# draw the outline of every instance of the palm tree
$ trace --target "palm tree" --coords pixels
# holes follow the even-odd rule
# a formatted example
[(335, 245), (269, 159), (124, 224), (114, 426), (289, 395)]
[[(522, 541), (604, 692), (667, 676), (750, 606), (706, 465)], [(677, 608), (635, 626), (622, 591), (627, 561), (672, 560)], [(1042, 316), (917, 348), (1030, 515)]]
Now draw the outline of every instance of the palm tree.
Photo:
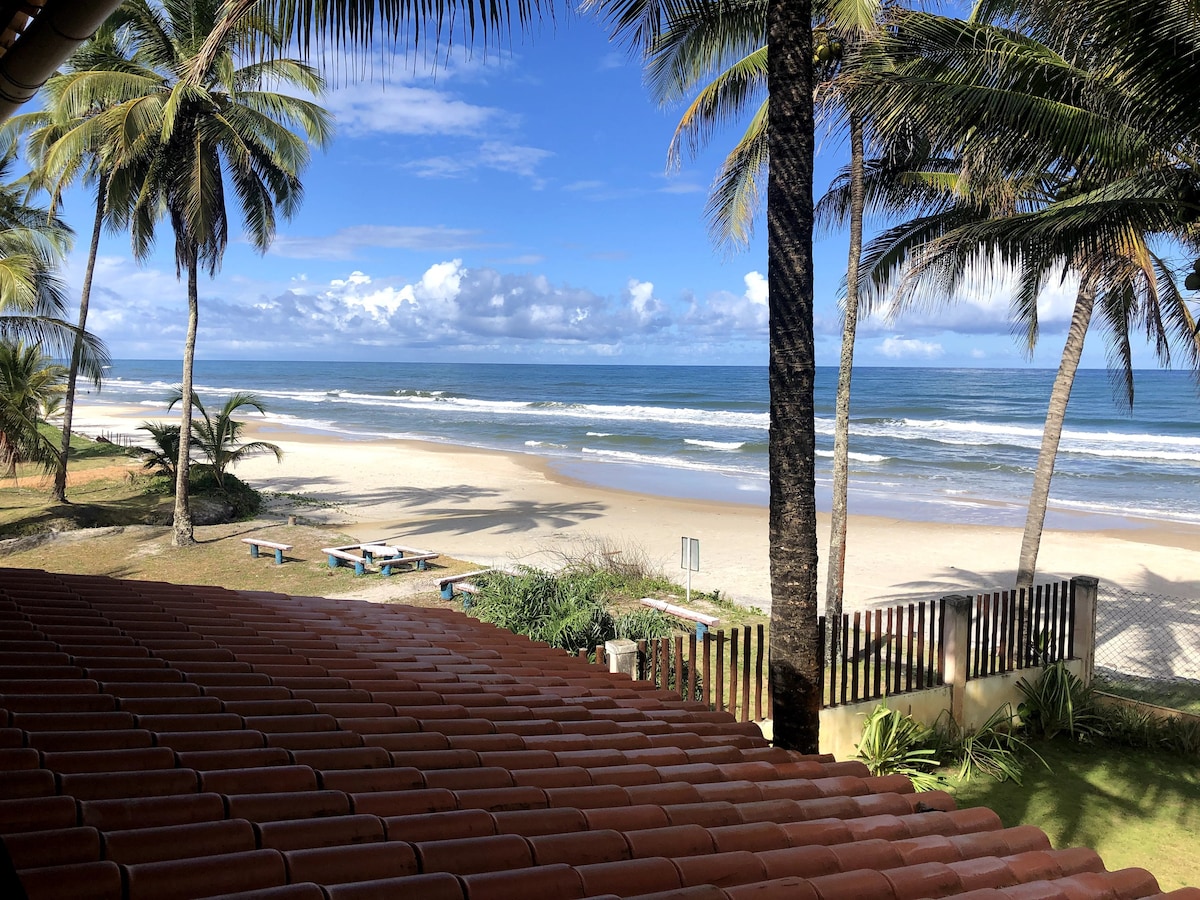
[(37, 346), (3, 340), (0, 344), (0, 463), (9, 477), (14, 477), (19, 462), (35, 462), (50, 470), (57, 462), (53, 443), (40, 427), (45, 418), (45, 411), (64, 390), (66, 369), (47, 358)]
[[(203, 453), (208, 460), (207, 468), (212, 472), (219, 488), (224, 490), (226, 470), (247, 457), (264, 453), (272, 453), (278, 460), (282, 459), (282, 451), (277, 445), (263, 441), (241, 442), (241, 436), (246, 423), (232, 419), (237, 410), (249, 407), (265, 415), (266, 409), (264, 402), (254, 394), (246, 392), (237, 392), (227, 398), (221, 409), (211, 417), (196, 394), (192, 395), (192, 406), (201, 414), (201, 419), (192, 421), (192, 445)], [(182, 401), (182, 392), (177, 392), (168, 399), (168, 410)]]
[[(86, 328), (93, 277), (105, 215), (107, 178), (101, 158), (102, 148), (77, 142), (75, 129), (83, 125), (98, 109), (82, 110), (82, 116), (74, 117), (68, 110), (75, 105), (67, 100), (78, 74), (94, 71), (135, 71), (127, 44), (121, 31), (108, 21), (74, 53), (63, 70), (50, 78), (42, 90), (45, 108), (13, 117), (3, 124), (6, 139), (11, 140), (24, 133), (29, 133), (28, 149), (34, 161), (31, 182), (50, 191), (53, 207), (57, 207), (65, 187), (78, 178), (92, 185), (95, 193), (95, 214), (79, 304), (76, 338), (72, 349), (65, 393), (62, 404), (62, 440), (53, 488), (53, 496), (58, 502), (67, 503), (66, 483), (77, 381), (84, 350), (83, 336)], [(52, 156), (57, 163), (53, 172), (47, 163)]]
[[(78, 333), (71, 355), (66, 391), (63, 401), (63, 431), (59, 465), (55, 473), (53, 495), (58, 502), (67, 502), (66, 482), (77, 380), (83, 351), (82, 336), (86, 327), (95, 263), (105, 217), (107, 175), (101, 158), (103, 148), (82, 143), (76, 139), (79, 134), (96, 136), (87, 129), (75, 131), (101, 108), (78, 110), (68, 98), (79, 74), (95, 71), (136, 71), (125, 34), (111, 21), (106, 23), (74, 53), (63, 70), (49, 79), (41, 92), (46, 105), (42, 110), (15, 116), (4, 124), (5, 131), (13, 135), (29, 132), (29, 151), (35, 163), (31, 181), (50, 192), (53, 208), (57, 206), (66, 187), (78, 178), (92, 185), (95, 193), (95, 214), (80, 298), (77, 323)], [(51, 158), (55, 160), (54, 171), (48, 165)], [(95, 98), (98, 105), (105, 102), (103, 98)]]
[[(274, 237), (277, 212), (290, 217), (298, 208), (303, 191), (298, 177), (310, 157), (307, 139), (322, 146), (331, 136), (328, 115), (314, 102), (274, 90), (289, 85), (316, 96), (323, 82), (313, 67), (278, 55), (286, 47), (284, 35), (259, 14), (263, 8), (249, 3), (231, 23), (226, 5), (200, 0), (171, 0), (161, 6), (148, 0), (127, 0), (120, 14), (137, 50), (138, 69), (84, 73), (73, 86), (68, 114), (77, 119), (98, 107), (76, 139), (87, 146), (102, 146), (108, 166), (107, 201), (115, 221), (129, 224), (136, 256), (143, 259), (152, 249), (156, 223), (165, 215), (174, 231), (177, 274), (187, 279), (188, 326), (183, 355), (181, 430), (191, 432), (193, 364), (199, 313), (198, 282), (200, 268), (215, 276), (228, 240), (227, 186), (236, 199), (253, 245), (264, 253)], [(189, 454), (184, 444), (177, 460), (173, 542), (179, 547), (195, 543), (189, 500)], [(246, 61), (240, 56), (246, 46), (264, 49), (267, 59)]]
[(71, 325), (62, 318), (65, 308), (62, 285), (54, 273), (70, 244), (71, 233), (65, 224), (43, 207), (32, 205), (27, 200), (27, 185), (7, 180), (13, 157), (11, 149), (0, 158), (0, 340), (12, 344), (22, 343), (48, 356), (67, 357), (78, 343), (83, 373), (98, 386), (108, 358), (107, 351), (98, 339)]
[[(820, 702), (817, 627), (817, 572), (814, 459), (813, 384), (815, 377), (813, 330), (812, 178), (815, 131), (813, 115), (812, 0), (777, 0), (769, 5), (767, 20), (768, 89), (777, 99), (769, 138), (768, 215), (771, 422), (770, 455), (770, 525), (773, 641), (771, 676), (775, 697), (775, 741), (782, 746), (809, 752), (817, 750)], [(513, 6), (484, 0), (450, 0), (422, 4), (409, 0), (343, 0), (337, 3), (318, 3), (313, 0), (265, 0), (259, 9), (272, 11), (289, 35), (298, 33), (302, 49), (326, 39), (338, 46), (370, 47), (377, 27), (394, 38), (432, 36), (436, 40), (459, 24), (468, 42), (500, 43), (514, 18)], [(648, 8), (638, 0), (600, 0), (615, 29), (644, 51), (663, 27), (667, 11), (681, 0), (658, 0)], [(233, 31), (256, 0), (229, 0), (217, 27), (194, 58), (186, 82), (199, 85), (223, 41), (225, 31)], [(525, 26), (550, 5), (542, 0), (518, 0), (514, 17)]]
[(136, 452), (143, 460), (143, 468), (151, 473), (164, 475), (173, 482), (176, 480), (176, 468), (180, 451), (179, 442), (181, 433), (179, 425), (157, 422), (144, 422), (138, 429), (148, 432), (152, 440), (152, 446), (148, 448), (142, 447), (137, 448)]
[(1022, 13), (1024, 33), (996, 25), (909, 13), (897, 19), (893, 52), (904, 57), (888, 85), (887, 117), (920, 122), (942, 147), (955, 147), (958, 159), (957, 196), (975, 195), (974, 215), (961, 203), (942, 217), (919, 218), (884, 235), (873, 253), (878, 281), (911, 250), (902, 296), (952, 296), (961, 280), (999, 263), (1019, 276), (1012, 312), (1028, 349), (1039, 337), (1037, 298), (1043, 287), (1069, 276), (1078, 282), (1073, 314), (1050, 399), (1019, 560), (1017, 587), (1028, 589), (1032, 583), (1062, 425), (1087, 332), (1097, 311), (1110, 334), (1110, 357), (1125, 404), (1134, 402), (1132, 334), (1144, 329), (1163, 364), (1171, 364), (1173, 349), (1181, 351), (1188, 366), (1200, 370), (1200, 345), (1195, 320), (1175, 285), (1172, 267), (1153, 245), (1156, 238), (1200, 252), (1200, 179), (1194, 151), (1200, 89), (1175, 61), (1200, 53), (1200, 18), (1189, 8), (1145, 4), (1140, 0), (1098, 0), (1081, 4), (1041, 3)]

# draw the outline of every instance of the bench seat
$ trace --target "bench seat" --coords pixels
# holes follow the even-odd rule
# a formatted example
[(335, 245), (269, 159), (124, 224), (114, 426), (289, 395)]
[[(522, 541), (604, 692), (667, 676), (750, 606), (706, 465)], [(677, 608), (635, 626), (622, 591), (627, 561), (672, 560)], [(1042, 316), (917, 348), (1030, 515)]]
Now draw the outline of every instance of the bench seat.
[(260, 548), (274, 550), (276, 564), (279, 565), (283, 563), (284, 559), (284, 553), (292, 549), (292, 545), (258, 538), (247, 537), (240, 540), (244, 543), (247, 543), (250, 547), (250, 553), (252, 558), (258, 558)]

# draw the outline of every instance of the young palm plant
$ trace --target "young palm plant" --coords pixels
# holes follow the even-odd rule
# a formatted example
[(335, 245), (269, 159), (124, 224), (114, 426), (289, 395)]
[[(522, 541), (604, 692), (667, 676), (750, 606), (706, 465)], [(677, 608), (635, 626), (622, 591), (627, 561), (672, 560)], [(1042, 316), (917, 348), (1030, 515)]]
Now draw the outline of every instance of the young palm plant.
[(0, 341), (0, 464), (8, 477), (15, 477), (17, 464), (24, 462), (36, 463), (50, 471), (56, 463), (53, 441), (41, 428), (46, 409), (64, 390), (66, 369), (46, 357), (37, 346)]
[[(121, 10), (120, 26), (131, 36), (140, 66), (132, 71), (87, 73), (73, 84), (71, 115), (82, 117), (86, 111), (101, 107), (75, 139), (87, 146), (103, 146), (108, 172), (107, 201), (115, 221), (129, 225), (136, 256), (146, 258), (153, 246), (156, 224), (165, 217), (172, 227), (177, 273), (187, 281), (188, 325), (183, 354), (181, 431), (191, 433), (193, 364), (199, 316), (199, 272), (215, 275), (227, 246), (232, 200), (236, 201), (252, 245), (264, 253), (273, 239), (278, 215), (291, 216), (303, 197), (299, 175), (309, 160), (309, 141), (323, 146), (331, 134), (328, 114), (312, 100), (282, 93), (285, 86), (318, 96), (323, 82), (314, 68), (280, 55), (286, 47), (284, 34), (262, 15), (267, 9), (249, 2), (234, 19), (226, 5), (205, 0), (127, 0)], [(190, 461), (185, 444), (177, 461), (173, 541), (178, 547), (194, 544), (188, 485)], [(243, 50), (255, 46), (265, 58), (247, 60)]]
[(152, 447), (140, 447), (136, 451), (143, 461), (143, 468), (149, 473), (162, 475), (174, 482), (176, 478), (176, 467), (179, 455), (180, 429), (178, 425), (159, 422), (144, 422), (138, 429), (148, 433), (152, 441)]
[[(262, 441), (243, 442), (241, 438), (246, 423), (233, 419), (234, 414), (248, 407), (265, 415), (266, 409), (264, 402), (252, 393), (238, 392), (227, 398), (219, 411), (210, 416), (197, 395), (192, 395), (192, 406), (201, 416), (192, 421), (192, 447), (199, 450), (208, 461), (206, 465), (221, 490), (225, 490), (225, 476), (228, 469), (245, 458), (265, 453), (273, 454), (277, 460), (282, 459), (282, 451), (277, 445)], [(182, 394), (177, 392), (168, 399), (168, 410), (182, 401)]]

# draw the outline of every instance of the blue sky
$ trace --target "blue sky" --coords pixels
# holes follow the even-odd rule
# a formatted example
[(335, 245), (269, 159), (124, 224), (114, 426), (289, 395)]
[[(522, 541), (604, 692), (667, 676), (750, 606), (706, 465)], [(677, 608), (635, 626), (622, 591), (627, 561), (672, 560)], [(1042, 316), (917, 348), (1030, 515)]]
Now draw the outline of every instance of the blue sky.
[[(766, 269), (765, 225), (747, 250), (730, 257), (712, 248), (703, 217), (707, 188), (736, 131), (717, 136), (712, 151), (672, 173), (665, 171), (666, 150), (680, 110), (660, 110), (650, 100), (637, 65), (590, 19), (572, 15), (499, 53), (452, 54), (433, 70), (401, 59), (388, 71), (376, 61), (370, 82), (339, 77), (324, 102), (337, 116), (337, 137), (304, 174), (306, 198), (300, 214), (281, 225), (275, 247), (261, 257), (241, 238), (232, 240), (219, 276), (201, 284), (201, 325), (196, 355), (205, 358), (603, 363), (766, 364)], [(105, 237), (96, 275), (89, 327), (106, 340), (115, 358), (179, 358), (186, 324), (184, 290), (175, 277), (169, 228), (163, 224), (157, 254), (140, 266), (133, 261), (125, 235)], [(921, 311), (894, 322), (879, 315), (862, 323), (856, 359), (863, 365), (1028, 366), (1006, 323), (1007, 297), (980, 292), (946, 309)], [(846, 237), (838, 233), (816, 244), (818, 364), (837, 365), (841, 326), (836, 297), (845, 267)], [(1042, 339), (1032, 365), (1056, 367), (1071, 306), (1072, 290), (1048, 291), (1042, 302)], [(817, 166), (817, 193), (823, 191), (843, 159), (837, 138), (824, 138)], [(76, 191), (67, 197), (64, 215), (81, 232), (91, 226), (90, 198)], [(87, 241), (82, 233), (66, 274), (72, 287), (80, 282)], [(1083, 364), (1104, 366), (1103, 338), (1094, 335)], [(1144, 350), (1138, 363), (1154, 365)]]

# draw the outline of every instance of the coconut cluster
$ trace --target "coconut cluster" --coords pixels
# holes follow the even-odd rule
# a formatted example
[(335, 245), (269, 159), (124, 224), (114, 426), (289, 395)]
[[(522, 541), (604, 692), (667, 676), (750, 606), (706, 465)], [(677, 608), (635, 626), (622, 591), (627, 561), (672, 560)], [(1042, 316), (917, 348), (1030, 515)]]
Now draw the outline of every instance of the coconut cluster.
[(1187, 275), (1184, 281), (1185, 289), (1189, 291), (1200, 291), (1200, 258), (1193, 263), (1193, 271)]
[(822, 63), (833, 62), (841, 60), (843, 53), (843, 46), (842, 42), (822, 31), (818, 31), (813, 34), (814, 42), (813, 64), (817, 65)]

